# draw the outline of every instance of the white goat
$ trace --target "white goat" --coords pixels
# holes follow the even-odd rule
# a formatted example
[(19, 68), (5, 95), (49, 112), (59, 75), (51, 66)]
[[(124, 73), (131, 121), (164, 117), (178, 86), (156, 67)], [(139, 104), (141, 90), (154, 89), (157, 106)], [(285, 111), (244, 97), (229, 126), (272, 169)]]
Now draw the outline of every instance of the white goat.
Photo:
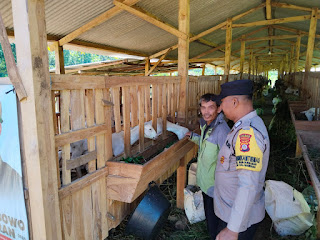
[(299, 89), (294, 88), (296, 89), (294, 89), (290, 87), (292, 86), (289, 86), (285, 91), (285, 93), (289, 94), (293, 94), (297, 96), (299, 96)]
[(303, 113), (304, 113), (308, 120), (308, 121), (312, 121), (314, 116), (315, 116), (315, 108), (311, 108), (305, 111), (300, 112)]
[[(176, 134), (179, 140), (181, 140), (189, 130), (188, 128), (181, 126), (180, 126), (169, 121), (167, 121), (167, 131), (168, 131), (172, 132)], [(157, 135), (160, 135), (162, 133), (163, 129), (163, 123), (162, 118), (157, 118)], [(151, 125), (152, 123), (152, 121), (147, 122), (145, 123)]]
[[(87, 140), (85, 139), (78, 141), (70, 144), (70, 147), (71, 159), (73, 159), (82, 155), (88, 152)], [(121, 132), (112, 134), (112, 143), (113, 155), (116, 156), (124, 152), (124, 133), (122, 130)], [(151, 139), (156, 139), (158, 135), (157, 134), (150, 124), (145, 123), (144, 128), (144, 137)], [(131, 129), (130, 140), (130, 144), (133, 145), (138, 139), (139, 141), (139, 124)], [(59, 156), (59, 160), (61, 160), (61, 151), (59, 151), (58, 154)]]
[[(112, 147), (114, 156), (116, 156), (124, 152), (124, 131), (120, 131), (122, 132), (112, 134)], [(151, 139), (156, 139), (158, 135), (157, 134), (156, 132), (150, 124), (145, 123), (144, 126), (144, 137)], [(139, 124), (131, 129), (130, 140), (130, 144), (133, 145), (138, 139), (139, 141)]]

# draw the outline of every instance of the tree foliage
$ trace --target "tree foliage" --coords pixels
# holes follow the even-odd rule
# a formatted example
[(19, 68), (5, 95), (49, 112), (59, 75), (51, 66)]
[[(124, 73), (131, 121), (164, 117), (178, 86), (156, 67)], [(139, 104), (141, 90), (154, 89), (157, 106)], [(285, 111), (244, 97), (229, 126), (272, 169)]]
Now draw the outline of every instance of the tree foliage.
[[(94, 54), (81, 52), (77, 51), (68, 50), (64, 50), (64, 58), (65, 66), (67, 66), (86, 63), (99, 62), (109, 60), (114, 60), (117, 59), (113, 57)], [(0, 77), (4, 77), (8, 76), (7, 73), (6, 65), (3, 51), (1, 45), (0, 46)], [(49, 69), (54, 69), (55, 67), (55, 52), (53, 51), (48, 50), (49, 65)], [(15, 59), (16, 61), (16, 49), (15, 44), (11, 44), (11, 48)]]

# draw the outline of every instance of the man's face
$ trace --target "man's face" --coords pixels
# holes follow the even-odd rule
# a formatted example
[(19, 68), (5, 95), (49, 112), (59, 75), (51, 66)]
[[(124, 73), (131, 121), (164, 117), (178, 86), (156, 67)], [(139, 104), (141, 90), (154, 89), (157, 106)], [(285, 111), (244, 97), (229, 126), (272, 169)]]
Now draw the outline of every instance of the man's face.
[(221, 100), (220, 111), (224, 111), (223, 112), (226, 117), (227, 118), (231, 120), (233, 120), (233, 119), (232, 115), (233, 117), (234, 105), (234, 97), (232, 96), (228, 96), (226, 97)]
[(209, 124), (217, 117), (218, 113), (218, 108), (215, 102), (211, 101), (207, 102), (202, 100), (200, 110), (203, 118), (207, 123), (208, 124)]

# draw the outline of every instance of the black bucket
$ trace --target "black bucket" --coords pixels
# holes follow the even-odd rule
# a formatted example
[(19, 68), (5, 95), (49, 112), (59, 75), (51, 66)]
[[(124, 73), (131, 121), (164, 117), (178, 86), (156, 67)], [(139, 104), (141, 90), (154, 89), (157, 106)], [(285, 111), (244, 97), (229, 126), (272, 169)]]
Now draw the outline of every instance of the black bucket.
[(154, 181), (149, 184), (149, 189), (137, 207), (134, 211), (127, 224), (126, 229), (126, 233), (134, 235), (140, 237), (144, 239), (154, 239), (159, 233), (167, 219), (170, 212), (170, 203), (158, 187)]

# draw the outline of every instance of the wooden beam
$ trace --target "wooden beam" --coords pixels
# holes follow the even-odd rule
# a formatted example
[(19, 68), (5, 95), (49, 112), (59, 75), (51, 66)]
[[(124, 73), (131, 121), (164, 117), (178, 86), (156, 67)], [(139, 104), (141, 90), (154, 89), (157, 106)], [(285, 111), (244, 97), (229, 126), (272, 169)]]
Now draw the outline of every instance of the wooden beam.
[[(59, 40), (59, 45), (61, 46), (71, 41), (79, 36), (85, 32), (99, 25), (109, 19), (113, 17), (123, 11), (122, 9), (116, 6), (115, 6), (92, 20), (81, 27), (72, 32)], [(125, 0), (123, 3), (127, 5), (133, 5), (139, 1), (140, 0)]]
[(148, 74), (150, 67), (150, 59), (149, 58), (145, 58), (145, 76), (148, 76)]
[(246, 38), (245, 41), (253, 41), (268, 40), (286, 39), (291, 38), (295, 38), (299, 35), (275, 35), (277, 36), (272, 36), (260, 37), (250, 38)]
[(118, 1), (114, 0), (113, 2), (115, 6), (116, 6), (140, 18), (164, 30), (180, 38), (185, 39), (187, 38), (187, 34), (190, 34), (188, 33), (186, 34), (178, 30), (172, 26), (168, 24), (158, 20), (158, 19), (143, 12), (139, 9), (134, 7), (131, 7)]
[[(302, 30), (292, 28), (286, 27), (279, 25), (274, 25), (273, 28), (285, 31), (294, 33), (298, 35), (306, 35), (306, 37), (309, 33), (305, 31), (300, 31)], [(316, 38), (320, 38), (320, 34), (316, 34), (316, 36), (315, 34)]]
[(284, 8), (296, 10), (303, 11), (311, 12), (312, 10), (312, 8), (310, 8), (294, 5), (285, 3), (273, 2), (271, 3), (272, 7)]
[(21, 101), (27, 97), (27, 94), (23, 84), (17, 67), (15, 61), (11, 48), (10, 42), (9, 42), (7, 34), (2, 18), (1, 13), (0, 16), (0, 42), (2, 47), (5, 60), (6, 64), (7, 71), (10, 79), (14, 87), (20, 101)]
[(147, 76), (149, 76), (153, 71), (162, 61), (167, 55), (171, 50), (171, 48), (169, 48), (169, 50), (163, 55), (162, 55), (156, 64), (152, 66), (150, 70), (148, 71)]
[(290, 73), (292, 73), (294, 68), (294, 51), (295, 47), (292, 43), (291, 47), (290, 58), (289, 74)]
[(277, 19), (265, 20), (253, 22), (237, 24), (233, 24), (233, 28), (244, 27), (249, 27), (265, 25), (271, 25), (284, 23), (293, 22), (303, 21), (308, 20), (310, 19), (310, 15), (301, 15), (303, 16), (298, 16), (283, 18)]
[(54, 43), (55, 59), (55, 73), (58, 74), (65, 74), (64, 58), (63, 51), (63, 47), (58, 44), (60, 43), (56, 42)]
[(245, 55), (245, 42), (243, 39), (241, 42), (241, 48), (240, 63), (240, 79), (242, 79), (244, 67)]
[(271, 0), (266, 0), (266, 19), (268, 20), (272, 19), (271, 10)]
[[(178, 75), (181, 77), (180, 86), (179, 103), (178, 118), (182, 119), (186, 119), (187, 101), (187, 80), (188, 76), (189, 44), (189, 38), (186, 39), (182, 38), (178, 38)], [(184, 33), (189, 34), (190, 26), (190, 0), (179, 0), (179, 30)]]
[(30, 221), (32, 225), (31, 233), (34, 239), (62, 240), (61, 221), (58, 192), (58, 185), (55, 150), (53, 117), (48, 58), (45, 17), (45, 4), (43, 0), (30, 0), (26, 1), (12, 0), (13, 21), (15, 32), (15, 40), (17, 52), (17, 62), (21, 78), (28, 94), (28, 100), (20, 102), (19, 106), (22, 122), (19, 123), (22, 159), (25, 164), (26, 172), (26, 177), (28, 184), (28, 192), (31, 214)]
[[(226, 21), (222, 22), (217, 25), (206, 30), (195, 36), (191, 37), (189, 41), (190, 43), (202, 37), (214, 32), (215, 31), (220, 29), (225, 26), (226, 26)], [(265, 3), (262, 3), (262, 4), (236, 16), (233, 17), (232, 20), (233, 21), (239, 20), (241, 18), (261, 8), (265, 6)], [(159, 57), (160, 56), (164, 54), (168, 49), (168, 48), (149, 56), (150, 59)], [(172, 50), (179, 48), (177, 43), (176, 45), (172, 46)]]
[(228, 82), (228, 78), (230, 70), (231, 51), (232, 43), (232, 22), (231, 18), (228, 18), (227, 21), (226, 39), (225, 56), (225, 69), (224, 73), (225, 77), (225, 82)]
[(310, 24), (309, 29), (308, 43), (307, 48), (307, 52), (305, 66), (305, 73), (302, 84), (302, 88), (305, 88), (305, 85), (308, 80), (308, 78), (312, 63), (313, 52), (314, 48), (315, 36), (316, 32), (317, 20), (318, 8), (312, 8)]

